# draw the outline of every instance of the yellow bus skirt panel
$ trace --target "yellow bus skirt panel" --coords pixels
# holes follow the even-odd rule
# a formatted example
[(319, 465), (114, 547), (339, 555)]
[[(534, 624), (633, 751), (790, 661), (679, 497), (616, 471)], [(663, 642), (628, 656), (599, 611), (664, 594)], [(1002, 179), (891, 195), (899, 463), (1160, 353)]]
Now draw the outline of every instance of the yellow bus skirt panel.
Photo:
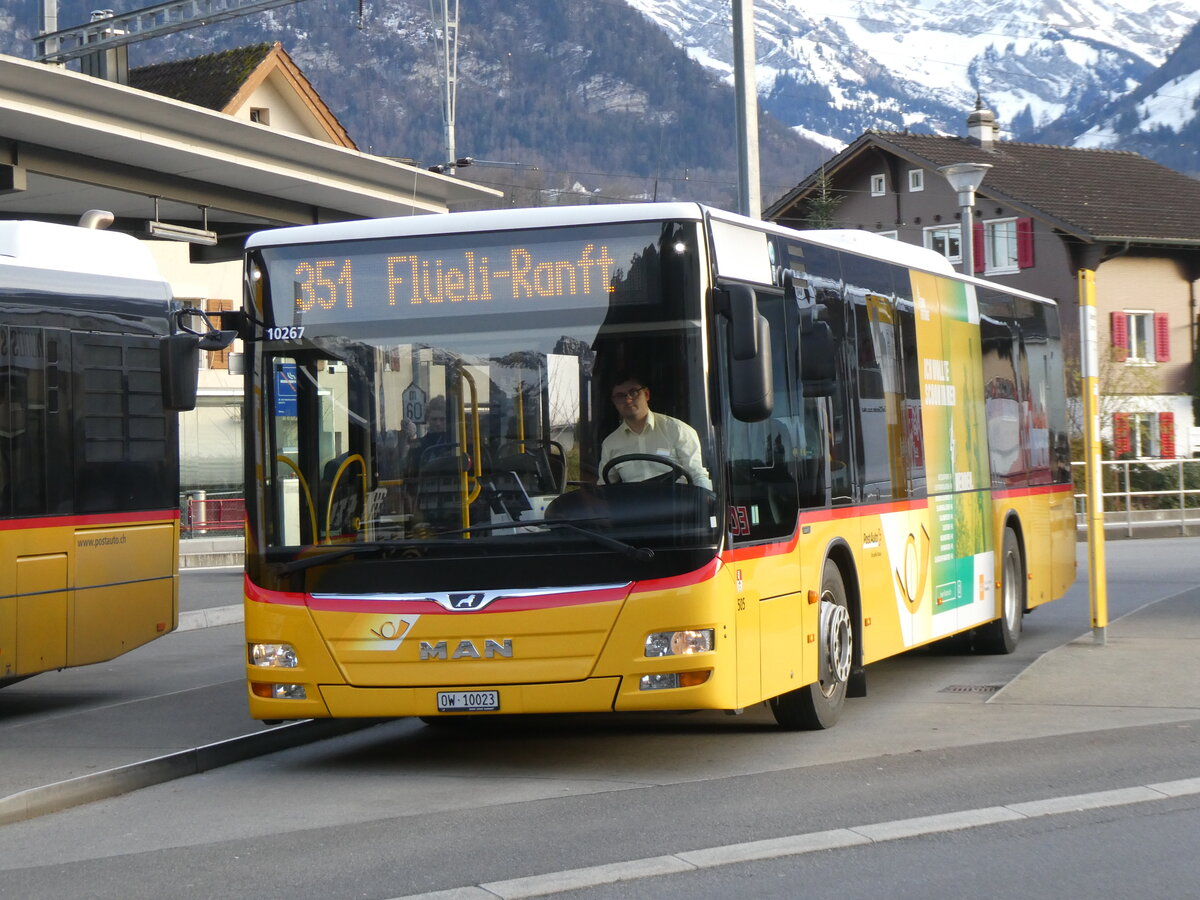
[(5, 521), (0, 529), (0, 679), (108, 660), (174, 630), (178, 620), (178, 520), (167, 511), (150, 511), (119, 514)]
[(109, 659), (176, 629), (178, 622), (178, 520), (167, 523), (148, 523), (143, 525), (77, 529), (75, 533), (75, 592), (69, 664), (80, 665)]
[[(326, 717), (330, 715), (315, 686), (321, 683), (337, 683), (342, 681), (340, 672), (315, 626), (304, 602), (304, 595), (290, 594), (274, 594), (260, 590), (247, 579), (244, 620), (247, 688), (250, 714), (258, 719), (284, 719)], [(295, 667), (262, 667), (250, 664), (249, 647), (257, 643), (272, 644), (284, 641), (292, 646), (298, 663)], [(273, 684), (301, 684), (305, 689), (306, 699), (277, 700), (255, 694), (256, 686)]]
[(360, 687), (500, 684), (575, 681), (590, 677), (619, 612), (622, 601), (516, 612), (451, 613), (431, 602), (393, 604), (400, 609), (380, 612), (313, 610), (311, 615), (346, 683)]
[[(730, 709), (740, 706), (738, 667), (745, 663), (738, 652), (738, 627), (733, 620), (736, 605), (730, 573), (716, 559), (699, 570), (682, 576), (641, 583), (634, 588), (596, 665), (597, 676), (623, 676), (615, 707), (619, 710)], [(647, 637), (655, 633), (712, 630), (713, 650), (680, 655), (646, 656)], [(642, 679), (685, 674), (699, 683), (688, 686), (647, 690)], [(753, 683), (757, 691), (757, 671)]]

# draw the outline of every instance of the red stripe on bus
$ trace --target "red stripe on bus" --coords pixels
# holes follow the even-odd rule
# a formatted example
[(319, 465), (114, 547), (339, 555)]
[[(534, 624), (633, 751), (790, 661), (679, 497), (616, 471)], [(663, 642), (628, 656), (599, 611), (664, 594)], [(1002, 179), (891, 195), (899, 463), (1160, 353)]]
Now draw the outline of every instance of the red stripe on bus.
[(863, 504), (807, 511), (802, 511), (799, 516), (801, 525), (850, 519), (870, 515), (878, 515), (927, 509), (929, 505), (928, 498), (898, 501), (890, 501), (871, 504)]
[(272, 591), (261, 588), (252, 582), (248, 574), (244, 578), (244, 590), (245, 596), (248, 601), (270, 604), (294, 606), (306, 606), (307, 595), (303, 593)]
[(721, 558), (715, 558), (703, 566), (691, 572), (680, 575), (642, 581), (635, 583), (632, 593), (643, 593), (657, 591), (678, 589), (702, 583), (712, 579), (720, 568)]
[(722, 559), (727, 563), (740, 562), (748, 560), (787, 554), (793, 552), (798, 544), (799, 536), (798, 531), (792, 534), (787, 540), (778, 542), (769, 542), (732, 548), (722, 553)]
[(598, 590), (574, 591), (542, 595), (522, 595), (517, 591), (497, 599), (478, 610), (450, 610), (430, 599), (391, 600), (349, 596), (337, 597), (308, 598), (308, 606), (313, 611), (380, 613), (406, 612), (428, 615), (451, 615), (503, 613), (550, 609), (622, 601), (628, 594), (628, 587), (622, 586)]
[(737, 562), (791, 553), (797, 548), (804, 525), (853, 519), (865, 516), (924, 509), (928, 508), (928, 500), (923, 498), (918, 500), (897, 501), (806, 511), (799, 514), (799, 528), (786, 540), (735, 547), (721, 555), (726, 562)]
[(10, 530), (61, 527), (115, 526), (177, 520), (179, 516), (179, 509), (166, 509), (144, 511), (46, 517), (8, 519), (0, 520), (0, 530)]
[[(468, 611), (451, 611), (432, 600), (422, 599), (394, 600), (350, 596), (314, 598), (306, 593), (272, 591), (257, 586), (245, 575), (245, 595), (249, 601), (276, 605), (305, 606), (314, 611), (375, 613), (404, 611), (423, 614), (461, 615)], [(517, 590), (492, 602), (477, 613), (515, 612), (621, 601), (628, 595), (628, 587), (623, 585), (599, 590), (565, 591), (543, 595), (523, 595)]]

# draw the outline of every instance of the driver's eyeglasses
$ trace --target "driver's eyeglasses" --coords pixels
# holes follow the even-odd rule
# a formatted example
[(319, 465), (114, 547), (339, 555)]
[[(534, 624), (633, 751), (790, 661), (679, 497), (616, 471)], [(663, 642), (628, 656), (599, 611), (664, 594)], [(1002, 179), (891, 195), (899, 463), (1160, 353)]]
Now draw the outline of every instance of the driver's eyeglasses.
[(643, 386), (626, 392), (614, 392), (611, 399), (615, 402), (633, 401), (646, 389)]

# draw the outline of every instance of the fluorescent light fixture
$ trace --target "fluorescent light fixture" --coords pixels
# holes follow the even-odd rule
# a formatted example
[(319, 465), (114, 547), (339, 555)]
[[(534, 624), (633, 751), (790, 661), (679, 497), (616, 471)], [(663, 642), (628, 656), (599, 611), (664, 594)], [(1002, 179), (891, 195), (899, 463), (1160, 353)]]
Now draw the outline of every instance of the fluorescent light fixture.
[(152, 220), (147, 222), (147, 231), (151, 237), (162, 239), (180, 241), (210, 246), (217, 245), (219, 236), (212, 230), (200, 229)]

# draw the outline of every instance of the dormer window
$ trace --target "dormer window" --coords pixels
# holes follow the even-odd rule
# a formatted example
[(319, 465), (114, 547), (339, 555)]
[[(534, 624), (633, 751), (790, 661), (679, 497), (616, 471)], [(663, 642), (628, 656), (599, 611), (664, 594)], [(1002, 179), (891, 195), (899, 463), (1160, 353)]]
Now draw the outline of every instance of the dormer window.
[(871, 196), (884, 196), (886, 193), (886, 176), (883, 174), (876, 174), (871, 176), (870, 183)]
[(270, 110), (267, 108), (258, 108), (252, 107), (250, 110), (250, 121), (259, 124), (266, 126), (270, 126)]

